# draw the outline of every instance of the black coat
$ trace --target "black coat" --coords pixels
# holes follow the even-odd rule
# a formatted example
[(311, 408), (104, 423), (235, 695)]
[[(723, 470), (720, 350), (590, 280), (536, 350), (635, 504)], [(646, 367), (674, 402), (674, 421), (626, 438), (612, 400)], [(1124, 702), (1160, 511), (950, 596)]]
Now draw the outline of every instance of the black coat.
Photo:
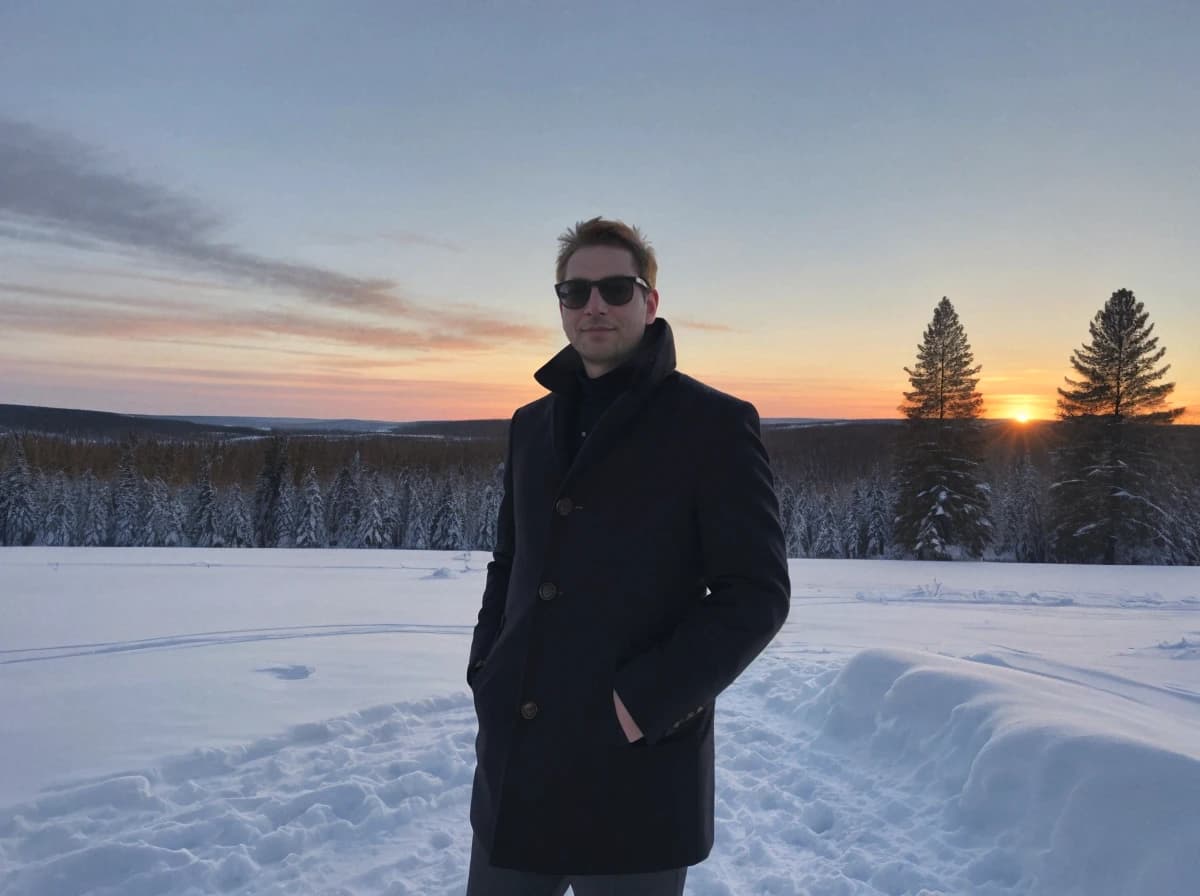
[[(637, 369), (632, 386), (604, 413), (571, 462), (568, 446), (580, 357), (569, 345), (535, 375), (553, 393), (517, 410), (512, 419), (497, 539), (471, 649), (468, 672), (479, 723), (471, 822), (497, 866), (553, 873), (635, 873), (692, 865), (707, 857), (713, 842), (714, 759), (713, 702), (778, 632), (788, 612), (790, 595), (785, 549), (769, 465), (754, 407), (677, 372), (671, 328), (661, 319), (650, 326), (633, 363)], [(646, 737), (628, 744), (613, 709), (614, 688)]]

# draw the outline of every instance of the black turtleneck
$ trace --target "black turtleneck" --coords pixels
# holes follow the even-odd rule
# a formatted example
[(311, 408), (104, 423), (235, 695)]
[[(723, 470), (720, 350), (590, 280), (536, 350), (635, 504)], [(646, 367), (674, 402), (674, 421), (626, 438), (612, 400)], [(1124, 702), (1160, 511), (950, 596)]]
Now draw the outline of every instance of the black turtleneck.
[(575, 413), (575, 425), (572, 430), (571, 449), (571, 459), (575, 457), (587, 434), (591, 432), (599, 419), (612, 403), (632, 385), (636, 371), (633, 365), (627, 362), (598, 377), (592, 379), (581, 369), (576, 375), (579, 388), (577, 394)]

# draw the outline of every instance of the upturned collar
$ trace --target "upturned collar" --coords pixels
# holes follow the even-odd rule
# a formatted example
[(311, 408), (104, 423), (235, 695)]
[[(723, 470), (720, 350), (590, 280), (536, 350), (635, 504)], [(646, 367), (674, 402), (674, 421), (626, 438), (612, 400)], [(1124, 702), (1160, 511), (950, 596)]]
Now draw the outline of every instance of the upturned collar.
[[(635, 389), (648, 388), (660, 382), (675, 369), (676, 359), (673, 335), (669, 325), (665, 319), (659, 317), (647, 327), (639, 345), (628, 365), (633, 371), (630, 388)], [(575, 348), (568, 344), (534, 374), (535, 380), (548, 390), (557, 394), (571, 395), (579, 389), (578, 376), (585, 375), (582, 359)]]

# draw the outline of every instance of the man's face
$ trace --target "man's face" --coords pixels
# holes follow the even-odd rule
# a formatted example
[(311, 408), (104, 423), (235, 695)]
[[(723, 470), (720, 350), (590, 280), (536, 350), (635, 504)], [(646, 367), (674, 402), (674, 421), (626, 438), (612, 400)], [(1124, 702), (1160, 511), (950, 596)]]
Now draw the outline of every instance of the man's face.
[[(587, 376), (594, 378), (610, 371), (629, 358), (638, 347), (646, 326), (654, 321), (659, 299), (657, 290), (647, 291), (639, 285), (629, 303), (619, 306), (607, 305), (593, 286), (587, 305), (576, 310), (559, 305), (564, 332), (570, 343), (581, 356)], [(581, 278), (591, 280), (620, 275), (637, 276), (632, 254), (628, 249), (612, 246), (585, 246), (575, 251), (568, 260), (565, 270), (565, 279)]]

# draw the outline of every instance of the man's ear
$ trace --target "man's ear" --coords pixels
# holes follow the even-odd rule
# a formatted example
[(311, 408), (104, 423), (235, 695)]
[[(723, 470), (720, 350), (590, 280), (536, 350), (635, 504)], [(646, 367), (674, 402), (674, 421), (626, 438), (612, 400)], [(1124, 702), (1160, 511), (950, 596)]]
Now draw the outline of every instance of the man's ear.
[(659, 301), (659, 294), (657, 289), (652, 289), (646, 296), (646, 317), (645, 322), (647, 326), (653, 323), (656, 318)]

